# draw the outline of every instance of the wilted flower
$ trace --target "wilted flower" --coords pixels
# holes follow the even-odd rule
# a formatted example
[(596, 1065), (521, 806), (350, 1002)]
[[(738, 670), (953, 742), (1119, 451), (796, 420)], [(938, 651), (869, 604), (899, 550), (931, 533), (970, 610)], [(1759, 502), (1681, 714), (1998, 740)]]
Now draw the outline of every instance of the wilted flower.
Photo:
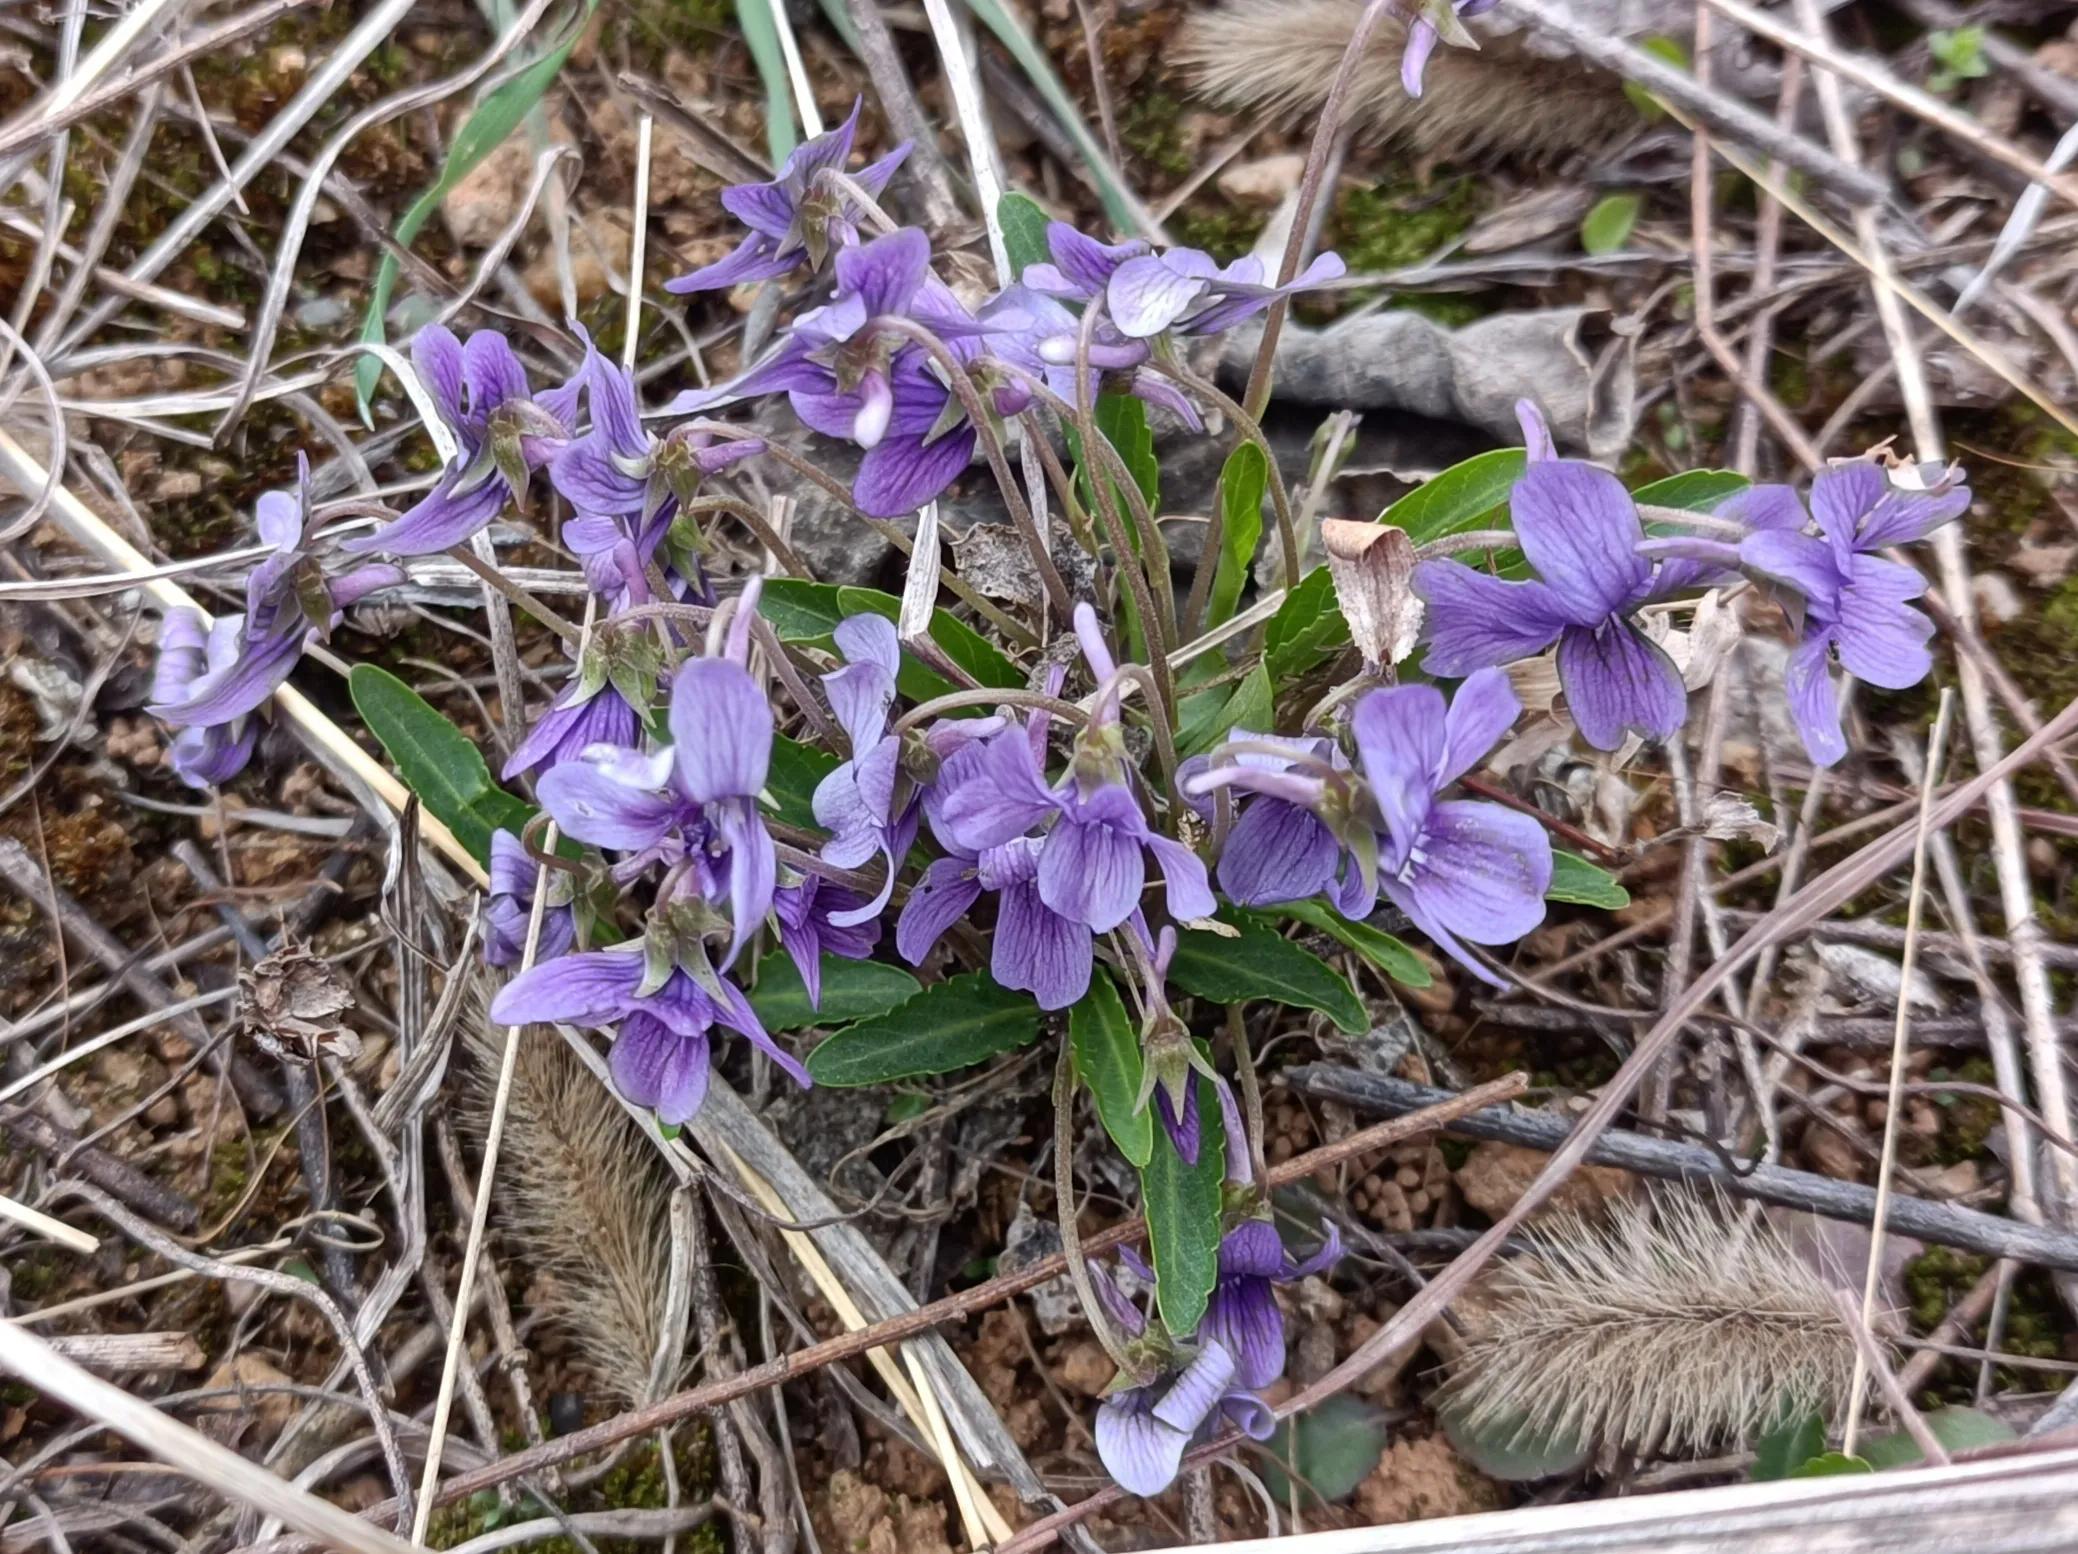
[(740, 990), (727, 980), (715, 979), (710, 990), (676, 967), (654, 987), (647, 959), (639, 947), (568, 954), (537, 965), (513, 980), (492, 1000), (491, 1019), (505, 1025), (562, 1022), (618, 1031), (608, 1058), (615, 1084), (632, 1103), (653, 1107), (666, 1125), (690, 1120), (704, 1099), (709, 1077), (710, 1031), (717, 1023), (746, 1037), (803, 1087), (813, 1084), (802, 1065), (770, 1038)]
[[(730, 186), (721, 192), (721, 203), (752, 231), (731, 254), (690, 274), (665, 283), (666, 291), (686, 293), (721, 289), (789, 274), (805, 264), (818, 269), (830, 253), (857, 243), (857, 223), (865, 214), (853, 194), (822, 174), (844, 172), (851, 153), (862, 104), (858, 100), (843, 124), (794, 148), (775, 181)], [(906, 141), (851, 178), (869, 197), (877, 198), (910, 149)]]
[(1425, 673), (1451, 679), (1536, 655), (1558, 641), (1557, 671), (1576, 725), (1591, 746), (1614, 750), (1631, 729), (1662, 740), (1677, 732), (1686, 716), (1687, 692), (1672, 659), (1632, 622), (1639, 607), (1708, 580), (1710, 566), (1681, 556), (1656, 563), (1638, 552), (1645, 535), (1635, 504), (1616, 477), (1583, 462), (1556, 459), (1532, 461), (1510, 495), (1516, 535), (1540, 581), (1504, 582), (1455, 560), (1429, 560), (1415, 568), (1415, 587), (1428, 606)]
[[(177, 705), (189, 698), (193, 684), (211, 670), (227, 671), (238, 659), (240, 621), (235, 617), (219, 618), (205, 629), (201, 615), (190, 609), (171, 609), (162, 619), (151, 695), (155, 706)], [(250, 715), (240, 715), (223, 722), (179, 729), (168, 746), (167, 762), (183, 783), (194, 788), (208, 788), (232, 780), (249, 761), (257, 740), (258, 725)]]
[(312, 634), (327, 635), (346, 609), (375, 590), (403, 581), (402, 571), (386, 563), (367, 564), (330, 579), (309, 544), (309, 463), (299, 456), (298, 489), (264, 493), (256, 504), (256, 520), (261, 540), (273, 548), (248, 577), (246, 609), (225, 641), (213, 627), (202, 672), (186, 677), (195, 663), (185, 633), (176, 627), (176, 642), (188, 656), (169, 668), (162, 691), (156, 683), (151, 712), (178, 728), (207, 729), (230, 725), (258, 708), (288, 679)]
[(390, 524), (348, 542), (345, 549), (406, 556), (439, 553), (467, 540), (495, 518), (509, 501), (523, 500), (531, 472), (547, 463), (567, 436), (581, 388), (577, 380), (536, 396), (529, 386), (524, 368), (504, 337), (493, 330), (478, 330), (462, 343), (443, 325), (422, 328), (412, 344), (413, 366), (457, 443), (457, 452), (433, 490)]
[(1769, 516), (1738, 544), (1738, 559), (1747, 567), (1792, 590), (1801, 599), (1801, 642), (1791, 653), (1784, 676), (1789, 709), (1813, 762), (1830, 766), (1847, 752), (1829, 669), (1835, 657), (1853, 676), (1885, 689), (1903, 689), (1919, 683), (1931, 670), (1932, 621), (1909, 603), (1926, 591), (1925, 579), (1911, 567), (1871, 554), (1883, 546), (1916, 541), (1967, 510), (1971, 497), (1967, 486), (1955, 485), (1931, 492), (1892, 489), (1881, 470), (1867, 462), (1828, 469), (1814, 479), (1809, 504), (1822, 536), (1802, 533), (1802, 510), (1787, 487), (1756, 488), (1748, 494), (1748, 510)]
[(545, 868), (528, 853), (520, 838), (503, 829), (492, 833), (488, 891), (484, 903), (484, 957), (493, 966), (518, 965), (523, 958), (537, 883), (545, 874), (549, 892), (536, 945), (537, 964), (568, 954), (575, 941), (574, 915), (560, 871)]
[(1286, 1249), (1270, 1219), (1250, 1217), (1230, 1227), (1223, 1236), (1218, 1253), (1218, 1279), (1198, 1331), (1199, 1339), (1219, 1345), (1234, 1357), (1234, 1380), (1242, 1387), (1256, 1390), (1272, 1384), (1283, 1374), (1286, 1358), (1285, 1329), (1273, 1286), (1295, 1282), (1329, 1269), (1341, 1256), (1339, 1236), (1331, 1221), (1325, 1224), (1322, 1244), (1310, 1257), (1298, 1261)]

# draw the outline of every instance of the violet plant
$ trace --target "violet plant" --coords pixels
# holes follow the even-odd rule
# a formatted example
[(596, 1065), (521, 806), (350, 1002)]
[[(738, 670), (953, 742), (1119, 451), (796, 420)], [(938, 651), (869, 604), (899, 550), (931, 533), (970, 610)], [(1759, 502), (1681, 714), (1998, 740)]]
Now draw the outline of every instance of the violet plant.
[[(1234, 615), (1268, 528), (1287, 559), (1303, 538), (1261, 427), (1190, 365), (1189, 346), (1343, 274), (1327, 253), (1277, 287), (1262, 262), (1090, 237), (1012, 195), (1000, 215), (1021, 256), (1017, 280), (971, 306), (954, 295), (927, 233), (894, 225), (876, 203), (904, 152), (850, 171), (858, 114), (796, 150), (777, 179), (723, 192), (748, 231), (730, 256), (670, 285), (681, 293), (749, 283), (808, 288), (770, 350), (733, 381), (646, 409), (636, 376), (573, 339), (571, 377), (539, 392), (502, 335), (422, 329), (411, 358), (455, 452), (425, 497), (340, 547), (324, 542), (308, 487), (264, 497), (243, 613), (212, 624), (178, 613), (163, 622), (153, 707), (177, 731), (168, 760), (190, 785), (230, 783), (252, 754), (266, 702), (351, 604), (405, 576), (392, 562), (339, 563), (335, 552), (409, 558), (462, 547), (508, 513), (560, 535), (592, 595), (585, 626), (543, 614), (571, 664), (500, 765), (533, 799), (497, 787), (468, 739), (381, 670), (353, 670), (357, 705), (428, 805), (488, 863), (483, 955), (503, 974), (494, 1021), (568, 1024), (604, 1037), (614, 1086), (669, 1127), (693, 1122), (719, 1068), (739, 1073), (745, 1050), (804, 1087), (945, 1073), (1056, 1036), (1065, 1206), (1079, 1089), (1128, 1163), (1171, 1190), (1146, 1193), (1152, 1314), (1092, 1274), (1086, 1304), (1120, 1371), (1095, 1420), (1099, 1456), (1125, 1489), (1159, 1493), (1191, 1443), (1225, 1427), (1260, 1438), (1286, 1346), (1278, 1289), (1331, 1267), (1337, 1239), (1298, 1259), (1268, 1216), (1259, 1089), (1245, 1035), (1250, 1013), (1280, 1003), (1365, 1029), (1369, 1012), (1341, 970), (1278, 925), (1288, 912), (1409, 980), (1450, 968), (1507, 987), (1506, 947), (1544, 922), (1562, 859), (1533, 803), (1465, 793), (1526, 716), (1507, 669), (1551, 655), (1563, 701), (1531, 717), (1577, 735), (1587, 755), (1680, 736), (1689, 706), (1676, 622), (1706, 590), (1761, 589), (1784, 605), (1794, 637), (1782, 695), (1816, 763), (1846, 756), (1834, 669), (1894, 690), (1930, 673), (1922, 578), (1892, 555), (1968, 508), (1960, 476), (1854, 462), (1821, 473), (1807, 494), (1716, 479), (1703, 505), (1669, 505), (1559, 451), (1540, 415), (1524, 411), (1526, 448), (1442, 473), (1422, 489), (1418, 523), (1387, 512), (1412, 572), (1295, 574), (1244, 631)], [(731, 564), (716, 527), (757, 509), (736, 494), (752, 469), (839, 483), (757, 430), (713, 413), (782, 392), (810, 431), (864, 452), (850, 494), (862, 524), (929, 505), (987, 465), (1040, 583), (999, 604), (954, 576), (952, 607), (919, 588), (901, 600)], [(1156, 517), (1148, 404), (1231, 438), (1216, 540), (1181, 580)], [(1431, 50), (1491, 0), (1435, 0), (1410, 28), (1408, 90)], [(1001, 450), (1013, 433), (1039, 452), (1061, 532), (1043, 533)], [(1348, 635), (1379, 610), (1423, 616), (1419, 652)], [(1490, 526), (1492, 460), (1513, 460), (1505, 528)], [(917, 1062), (916, 1030), (944, 1030), (944, 1054)], [(1426, 938), (1427, 962), (1393, 936)]]

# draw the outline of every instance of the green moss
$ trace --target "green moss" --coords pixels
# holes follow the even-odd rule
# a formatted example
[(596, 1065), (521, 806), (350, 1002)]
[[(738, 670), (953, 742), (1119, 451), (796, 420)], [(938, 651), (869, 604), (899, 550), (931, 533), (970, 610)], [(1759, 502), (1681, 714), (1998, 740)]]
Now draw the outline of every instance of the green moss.
[(733, 0), (634, 0), (628, 4), (608, 7), (600, 41), (610, 55), (624, 48), (652, 51), (660, 46), (697, 54), (706, 53), (734, 24)]
[(1168, 223), (1169, 230), (1181, 245), (1205, 250), (1222, 263), (1227, 263), (1251, 251), (1267, 224), (1267, 213), (1238, 207), (1221, 198), (1194, 200), (1177, 212)]
[[(1935, 1094), (1934, 1099), (1940, 1115), (1940, 1131), (1933, 1143), (1932, 1157), (1942, 1165), (1954, 1164), (1979, 1157), (2000, 1117), (2000, 1105), (1988, 1097), (1970, 1094)], [(1971, 1057), (1953, 1071), (1938, 1067), (1929, 1071), (1928, 1080), (1936, 1082), (1951, 1080), (1987, 1085), (1995, 1084), (1995, 1072), (1987, 1057)]]
[(1337, 199), (1332, 216), (1330, 244), (1355, 273), (1405, 268), (1427, 259), (1463, 235), (1487, 203), (1485, 186), (1472, 177), (1446, 176), (1434, 181), (1390, 180), (1366, 189), (1349, 189)]
[(1944, 1247), (1932, 1247), (1906, 1265), (1904, 1283), (1915, 1331), (1923, 1334), (1934, 1330), (1989, 1266), (1989, 1258)]
[(1185, 177), (1193, 168), (1192, 150), (1182, 124), (1184, 105), (1181, 99), (1165, 89), (1158, 88), (1132, 96), (1119, 122), (1119, 142), (1148, 169), (1173, 179)]
[[(568, 1504), (566, 1510), (621, 1509), (660, 1509), (670, 1502), (661, 1458), (654, 1444), (646, 1442), (613, 1467), (597, 1484)], [(484, 1491), (461, 1503), (437, 1510), (428, 1525), (427, 1547), (450, 1548), (497, 1529), (545, 1514), (532, 1497), (522, 1495), (509, 1505), (501, 1503), (495, 1491)], [(703, 1423), (677, 1431), (673, 1439), (681, 1504), (700, 1501), (712, 1493), (717, 1479), (711, 1430)], [(679, 1544), (697, 1554), (725, 1554), (726, 1541), (720, 1526), (712, 1521), (684, 1537)], [(597, 1539), (599, 1554), (647, 1554), (652, 1546), (633, 1540)], [(529, 1545), (540, 1554), (582, 1554), (577, 1544), (560, 1535)]]

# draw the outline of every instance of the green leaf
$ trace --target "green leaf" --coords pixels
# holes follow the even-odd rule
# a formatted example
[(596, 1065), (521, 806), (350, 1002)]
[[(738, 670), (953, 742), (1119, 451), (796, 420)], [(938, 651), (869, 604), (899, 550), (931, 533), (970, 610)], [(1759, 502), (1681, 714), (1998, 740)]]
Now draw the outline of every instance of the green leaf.
[(1195, 1074), (1202, 1131), (1197, 1165), (1187, 1165), (1180, 1159), (1165, 1127), (1153, 1129), (1149, 1162), (1141, 1173), (1143, 1208), (1148, 1222), (1150, 1247), (1157, 1278), (1157, 1307), (1172, 1336), (1189, 1337), (1199, 1326), (1217, 1279), (1225, 1151), (1224, 1130), (1218, 1098), (1209, 1080)]
[(902, 968), (870, 960), (852, 960), (826, 954), (821, 957), (821, 1008), (811, 1007), (806, 987), (790, 955), (781, 949), (768, 954), (758, 963), (755, 988), (747, 995), (752, 1008), (768, 1031), (784, 1031), (816, 1026), (832, 1027), (887, 1013), (919, 995), (921, 988), (915, 977)]
[(1637, 488), (1631, 495), (1636, 503), (1690, 511), (1707, 512), (1729, 497), (1748, 488), (1752, 482), (1731, 470), (1697, 470), (1670, 476)]
[(1849, 1456), (1838, 1451), (1828, 1451), (1805, 1461), (1784, 1475), (1790, 1479), (1819, 1478), (1869, 1473), (1874, 1471), (1870, 1463), (1858, 1456)]
[(1626, 888), (1609, 872), (1570, 852), (1553, 849), (1553, 876), (1545, 894), (1548, 900), (1614, 910), (1627, 906), (1631, 898)]
[[(1680, 41), (1663, 35), (1654, 35), (1641, 40), (1638, 46), (1645, 52), (1654, 56), (1678, 70), (1687, 71), (1690, 67), (1688, 51)], [(1622, 87), (1626, 96), (1648, 122), (1657, 122), (1666, 116), (1664, 107), (1650, 90), (1633, 81), (1625, 81)]]
[(1041, 208), (1027, 195), (1014, 190), (1005, 192), (999, 200), (997, 214), (1014, 278), (1021, 276), (1027, 265), (1049, 261), (1051, 255), (1046, 235), (1049, 219)]
[(1590, 209), (1582, 224), (1581, 239), (1583, 249), (1588, 255), (1598, 256), (1618, 252), (1628, 240), (1642, 210), (1643, 196), (1633, 193), (1607, 195)]
[(1274, 723), (1273, 695), (1267, 666), (1259, 661), (1232, 689), (1218, 689), (1188, 698), (1183, 705), (1182, 725), (1177, 733), (1177, 749), (1185, 758), (1208, 751), (1236, 727), (1258, 732), (1270, 732)]
[(1434, 980), (1425, 962), (1401, 940), (1366, 923), (1349, 921), (1316, 897), (1280, 905), (1274, 909), (1278, 914), (1329, 934), (1405, 987), (1420, 989), (1430, 986)]
[(402, 779), (430, 813), (445, 824), (478, 861), (488, 864), (492, 832), (504, 828), (518, 835), (536, 813), (534, 807), (496, 785), (476, 744), (395, 675), (373, 665), (357, 664), (349, 673), (349, 691), (357, 711), (397, 768)]
[[(2018, 1433), (2005, 1423), (1978, 1409), (1949, 1405), (1923, 1413), (1922, 1420), (1945, 1451), (1955, 1454), (2018, 1440)], [(1859, 1455), (1872, 1469), (1883, 1470), (1920, 1464), (1924, 1459), (1922, 1451), (1908, 1432), (1902, 1430), (1865, 1441)]]
[(845, 613), (839, 602), (840, 586), (801, 578), (767, 578), (759, 594), (759, 612), (783, 642), (812, 643), (829, 638)]
[(734, 0), (740, 28), (766, 92), (767, 141), (774, 167), (781, 165), (797, 143), (791, 87), (779, 34), (772, 13), (772, 6), (785, 0)]
[[(875, 589), (785, 578), (768, 580), (761, 594), (760, 611), (783, 642), (833, 649), (833, 631), (845, 617), (873, 613), (893, 621), (899, 619), (900, 599)], [(933, 610), (929, 635), (947, 657), (984, 686), (1018, 688), (1026, 684), (1024, 674), (987, 639), (944, 610)], [(905, 697), (918, 701), (934, 698), (955, 689), (951, 682), (905, 648), (897, 681)], [(985, 709), (975, 708), (965, 715), (984, 715)]]
[(1217, 920), (1239, 931), (1235, 937), (1207, 930), (1183, 930), (1170, 971), (1170, 981), (1191, 995), (1227, 1005), (1261, 999), (1324, 1012), (1347, 1034), (1359, 1034), (1371, 1028), (1368, 1012), (1347, 981), (1323, 961), (1279, 934), (1261, 918), (1230, 907), (1221, 909)]
[(1154, 1129), (1152, 1107), (1139, 1102), (1144, 1070), (1139, 1036), (1107, 971), (1098, 967), (1087, 994), (1069, 1012), (1069, 1031), (1076, 1075), (1092, 1095), (1100, 1120), (1123, 1156), (1136, 1167), (1146, 1167), (1151, 1159)]
[(1270, 475), (1268, 461), (1254, 441), (1242, 441), (1227, 458), (1220, 477), (1219, 495), (1222, 519), (1220, 552), (1209, 596), (1207, 627), (1223, 624), (1234, 614), (1263, 530), (1262, 506)]
[(966, 0), (970, 10), (996, 35), (1061, 123), (1098, 188), (1099, 195), (1114, 225), (1124, 231), (1139, 231), (1143, 223), (1143, 213), (1122, 176), (1083, 119), (1075, 99), (1056, 76), (1046, 52), (1028, 35), (1019, 21), (1000, 0)]
[(1502, 1413), (1474, 1427), (1460, 1409), (1447, 1402), (1437, 1413), (1451, 1446), (1480, 1472), (1504, 1482), (1531, 1482), (1572, 1472), (1585, 1465), (1593, 1453), (1590, 1445), (1564, 1433), (1527, 1429), (1521, 1413)]
[(1279, 1506), (1291, 1504), (1294, 1478), (1303, 1489), (1299, 1504), (1310, 1506), (1340, 1501), (1353, 1494), (1378, 1465), (1390, 1437), (1386, 1416), (1378, 1407), (1346, 1394), (1335, 1394), (1298, 1416), (1281, 1422), (1266, 1445), (1261, 1467), (1266, 1487)]
[(1351, 642), (1347, 625), (1337, 605), (1329, 571), (1324, 565), (1307, 574), (1288, 594), (1265, 628), (1264, 657), (1274, 685), (1281, 686), (1327, 659)]
[(1030, 1043), (1040, 1033), (1041, 1013), (1030, 995), (1004, 988), (986, 973), (976, 971), (938, 983), (885, 1014), (842, 1029), (815, 1049), (806, 1065), (816, 1082), (836, 1087), (855, 1087), (955, 1071)]
[[(480, 101), (452, 139), (439, 178), (415, 200), (395, 226), (396, 241), (408, 247), (448, 193), (506, 139), (547, 90), (590, 21), (599, 0), (588, 0), (556, 44)], [(363, 343), (385, 342), (387, 311), (398, 268), (395, 257), (386, 253), (377, 267), (360, 336)], [(379, 358), (364, 355), (356, 364), (355, 378), (358, 406), (364, 420), (383, 366)]]
[(773, 818), (792, 826), (810, 828), (817, 826), (812, 806), (813, 792), (822, 779), (840, 763), (835, 755), (783, 735), (774, 735), (766, 789), (776, 802)]
[(1825, 1424), (1822, 1416), (1814, 1412), (1791, 1420), (1763, 1434), (1756, 1443), (1754, 1464), (1751, 1477), (1756, 1481), (1774, 1481), (1784, 1479), (1825, 1450)]
[(1387, 507), (1378, 521), (1404, 529), (1415, 545), (1423, 545), (1449, 535), (1476, 530), (1509, 527), (1507, 510), (1510, 491), (1527, 467), (1527, 454), (1522, 448), (1505, 448), (1482, 453), (1444, 470)]

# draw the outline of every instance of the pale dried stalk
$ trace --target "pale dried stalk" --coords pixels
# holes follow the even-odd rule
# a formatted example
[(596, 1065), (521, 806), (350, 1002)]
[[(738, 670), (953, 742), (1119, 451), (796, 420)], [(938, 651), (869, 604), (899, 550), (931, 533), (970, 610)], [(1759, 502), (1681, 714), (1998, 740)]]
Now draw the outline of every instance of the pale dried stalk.
[[(1925, 869), (1933, 796), (1939, 785), (1939, 774), (1952, 712), (1952, 692), (1943, 688), (1934, 728), (1926, 749), (1912, 861), (1903, 952), (1888, 1084), (1884, 1138), (1876, 1185), (1876, 1210), (1871, 1227), (1858, 1320), (1861, 1331), (1872, 1332), (1882, 1271), (1882, 1247), (1895, 1176), (1896, 1150), (1909, 1048), (1911, 989), (1916, 969), (1925, 887)], [(1870, 1366), (1866, 1348), (1858, 1343), (1850, 1388), (1842, 1451), (1849, 1455), (1854, 1453)]]
[(92, 1254), (99, 1249), (100, 1243), (97, 1237), (5, 1195), (0, 1195), (0, 1218), (82, 1255)]

